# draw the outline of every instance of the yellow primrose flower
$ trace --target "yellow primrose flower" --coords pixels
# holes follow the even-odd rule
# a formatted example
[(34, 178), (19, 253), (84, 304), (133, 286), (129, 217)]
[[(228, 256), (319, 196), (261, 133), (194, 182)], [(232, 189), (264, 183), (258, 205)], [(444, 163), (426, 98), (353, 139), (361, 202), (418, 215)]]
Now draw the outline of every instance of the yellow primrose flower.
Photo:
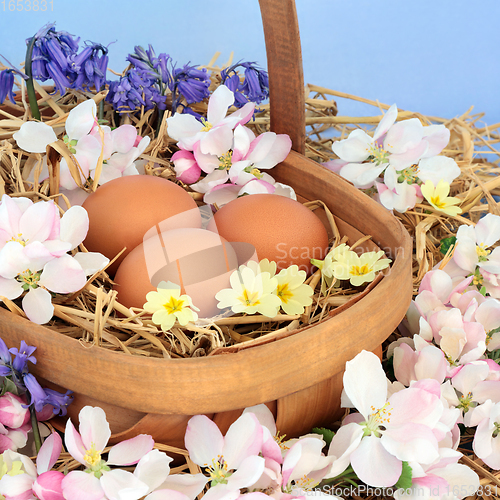
[(254, 314), (259, 313), (265, 316), (272, 317), (276, 316), (281, 305), (281, 301), (275, 293), (278, 283), (277, 277), (271, 277), (270, 272), (260, 272), (260, 268), (253, 264), (249, 263), (249, 265), (243, 265), (237, 270), (232, 273), (230, 279), (231, 288), (220, 290), (215, 297), (219, 301), (218, 308), (223, 309), (230, 307), (234, 313), (241, 313)]
[(266, 258), (267, 259), (263, 259), (258, 263), (254, 261), (248, 261), (246, 266), (253, 270), (255, 275), (264, 272), (268, 272), (271, 278), (275, 276), (276, 272), (277, 266), (275, 261), (270, 261)]
[(435, 188), (432, 180), (427, 180), (426, 183), (421, 186), (421, 190), (422, 194), (431, 206), (444, 213), (451, 216), (455, 216), (462, 213), (461, 207), (454, 206), (461, 202), (457, 197), (448, 197), (450, 190), (450, 185), (441, 179)]
[(167, 283), (162, 281), (158, 286), (157, 291), (149, 292), (146, 296), (147, 301), (144, 305), (144, 310), (153, 314), (152, 321), (156, 324), (160, 325), (162, 330), (167, 331), (171, 329), (177, 320), (180, 325), (184, 326), (190, 322), (196, 321), (198, 318), (197, 311), (200, 309), (193, 305), (191, 298), (187, 295), (181, 295), (179, 286), (170, 282)]
[(359, 286), (363, 284), (374, 280), (376, 272), (388, 267), (392, 260), (385, 258), (380, 258), (384, 255), (384, 251), (374, 252), (366, 252), (359, 256), (354, 251), (348, 251), (338, 256), (337, 261), (333, 263), (332, 268), (333, 276), (340, 280), (345, 280), (349, 279), (352, 286)]
[(293, 265), (285, 269), (281, 270), (276, 276), (278, 283), (275, 294), (281, 299), (281, 306), (285, 313), (291, 315), (304, 313), (304, 307), (312, 304), (312, 296), (314, 292), (311, 286), (304, 284), (307, 275), (305, 271), (299, 269), (297, 265)]
[(347, 252), (351, 251), (349, 246), (344, 243), (334, 248), (328, 253), (323, 262), (321, 269), (324, 276), (331, 279), (334, 275), (333, 271), (334, 265), (338, 259), (345, 255)]

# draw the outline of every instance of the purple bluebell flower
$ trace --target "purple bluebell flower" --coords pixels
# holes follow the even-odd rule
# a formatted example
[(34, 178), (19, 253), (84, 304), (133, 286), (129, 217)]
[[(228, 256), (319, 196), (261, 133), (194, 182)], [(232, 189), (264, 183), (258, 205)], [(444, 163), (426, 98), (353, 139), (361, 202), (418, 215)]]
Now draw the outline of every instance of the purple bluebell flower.
[(57, 415), (64, 416), (67, 414), (67, 406), (72, 403), (73, 399), (73, 391), (68, 391), (65, 393), (61, 393), (51, 389), (44, 389), (47, 397), (46, 399), (46, 403), (54, 407), (53, 413)]
[(73, 88), (86, 90), (93, 86), (95, 87), (96, 91), (100, 91), (105, 82), (108, 60), (108, 49), (100, 44), (90, 43), (78, 54), (70, 57), (70, 68), (74, 79), (72, 83)]
[(152, 78), (158, 81), (157, 84), (169, 85), (172, 77), (167, 65), (171, 64), (171, 57), (163, 52), (158, 57), (150, 44), (147, 50), (140, 46), (134, 46), (134, 53), (127, 56), (127, 60), (137, 69), (144, 71)]
[(169, 87), (173, 95), (173, 102), (172, 109), (175, 111), (182, 96), (188, 104), (200, 102), (209, 97), (209, 93), (210, 77), (206, 69), (198, 69), (194, 66), (187, 64), (182, 68), (174, 68), (172, 74), (172, 81)]
[(12, 360), (10, 351), (5, 343), (1, 337), (0, 339), (0, 376), (6, 377), (11, 374), (12, 370), (11, 365)]
[[(269, 97), (269, 83), (267, 71), (257, 67), (254, 62), (239, 62), (230, 67), (226, 68), (221, 71), (221, 77), (222, 83), (235, 93), (235, 106), (241, 107), (248, 102), (254, 102), (258, 104), (265, 100)], [(242, 82), (237, 71), (239, 67), (244, 68), (244, 78)]]
[(119, 81), (109, 83), (109, 91), (105, 99), (111, 103), (117, 112), (133, 112), (138, 111), (142, 106), (146, 111), (156, 106), (160, 109), (166, 109), (165, 96), (162, 95), (158, 87), (155, 85), (156, 81), (150, 76), (149, 72), (134, 68), (126, 73)]
[(23, 381), (26, 388), (29, 393), (30, 397), (29, 406), (33, 404), (37, 412), (41, 412), (43, 408), (47, 403), (47, 395), (44, 390), (33, 375), (29, 373), (25, 373), (23, 377)]
[(23, 339), (22, 341), (19, 350), (16, 348), (12, 348), (8, 351), (15, 356), (12, 364), (12, 368), (16, 371), (20, 373), (27, 373), (28, 369), (27, 364), (29, 360), (34, 364), (36, 364), (36, 358), (32, 355), (36, 349), (36, 347), (27, 345)]
[(14, 102), (15, 97), (13, 91), (14, 79), (14, 75), (12, 69), (7, 69), (0, 72), (0, 104), (3, 103), (7, 96), (8, 96), (11, 102)]
[[(72, 77), (70, 62), (71, 58), (77, 54), (79, 38), (75, 38), (66, 32), (57, 32), (54, 27), (56, 23), (51, 23), (40, 29), (34, 36), (34, 42), (31, 60), (32, 64), (31, 67), (33, 78), (42, 81), (52, 79), (58, 91), (62, 94), (66, 93), (66, 89), (71, 87)], [(27, 40), (28, 45), (33, 39), (33, 38)]]

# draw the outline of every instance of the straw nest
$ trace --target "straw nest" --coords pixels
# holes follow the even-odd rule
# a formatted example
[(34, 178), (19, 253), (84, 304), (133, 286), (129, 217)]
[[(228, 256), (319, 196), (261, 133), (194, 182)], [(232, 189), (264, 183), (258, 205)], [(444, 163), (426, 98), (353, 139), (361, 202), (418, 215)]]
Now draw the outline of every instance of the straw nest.
[[(208, 355), (223, 346), (257, 338), (264, 334), (278, 335), (322, 319), (331, 308), (342, 306), (361, 290), (336, 288), (325, 297), (319, 295), (320, 275), (318, 271), (307, 280), (316, 290), (315, 301), (304, 315), (269, 318), (258, 316), (239, 316), (223, 319), (206, 326), (189, 325), (183, 328), (174, 327), (171, 332), (162, 332), (145, 316), (144, 311), (124, 308), (117, 300), (116, 292), (111, 289), (111, 280), (103, 273), (91, 278), (84, 289), (70, 297), (58, 296), (55, 300), (55, 319), (48, 327), (87, 343), (142, 356), (183, 357)], [(452, 183), (450, 195), (461, 199), (462, 215), (451, 217), (438, 213), (428, 205), (420, 204), (403, 214), (395, 213), (414, 239), (413, 270), (413, 285), (415, 294), (424, 274), (444, 259), (439, 247), (443, 239), (454, 235), (459, 225), (476, 223), (487, 212), (500, 215), (500, 208), (494, 196), (500, 196), (500, 123), (488, 126), (482, 121), (484, 113), (473, 113), (472, 107), (461, 115), (450, 119), (423, 115), (418, 112), (399, 110), (398, 120), (416, 117), (425, 125), (444, 124), (451, 132), (450, 142), (442, 154), (453, 158), (461, 169), (461, 175)], [(306, 155), (320, 163), (336, 157), (331, 150), (332, 141), (347, 137), (352, 130), (360, 127), (370, 132), (376, 127), (389, 105), (321, 87), (306, 84)], [(0, 195), (5, 193), (15, 196), (29, 196), (35, 199), (58, 199), (56, 182), (45, 181), (31, 186), (25, 180), (30, 170), (40, 163), (41, 155), (27, 153), (17, 148), (12, 136), (29, 116), (26, 96), (23, 91), (18, 104), (7, 103), (0, 108)], [(104, 99), (105, 93), (96, 95), (70, 92), (63, 97), (50, 95), (46, 88), (36, 85), (44, 121), (58, 133), (62, 132), (69, 112), (77, 103), (93, 97), (98, 103)], [(169, 159), (175, 146), (166, 133), (166, 124), (164, 120), (156, 137), (142, 156), (147, 174), (158, 175), (176, 181)], [(482, 490), (475, 497), (500, 498), (500, 473), (491, 470), (472, 454), (469, 444), (472, 436), (465, 435), (462, 440), (463, 462), (479, 474)], [(113, 126), (131, 122), (142, 136), (155, 134), (155, 112), (151, 111), (134, 116), (116, 116), (106, 103), (105, 115)], [(356, 117), (338, 115), (343, 99), (365, 103), (368, 116)], [(269, 130), (269, 105), (261, 105), (252, 126), (257, 134)], [(157, 445), (164, 451), (183, 455), (187, 463), (178, 469), (195, 473), (200, 469), (189, 460), (185, 451)], [(70, 458), (62, 456), (59, 469), (69, 470), (78, 466)], [(50, 154), (71, 156), (60, 140)], [(23, 316), (23, 312), (16, 303), (6, 300), (3, 304), (14, 313)], [(332, 243), (340, 244), (341, 238), (332, 220)], [(208, 67), (212, 70), (214, 87), (218, 82), (218, 69), (212, 63)], [(197, 111), (206, 111), (206, 103), (194, 106)], [(318, 201), (311, 208), (325, 210)], [(394, 340), (398, 334), (394, 333), (388, 341)]]

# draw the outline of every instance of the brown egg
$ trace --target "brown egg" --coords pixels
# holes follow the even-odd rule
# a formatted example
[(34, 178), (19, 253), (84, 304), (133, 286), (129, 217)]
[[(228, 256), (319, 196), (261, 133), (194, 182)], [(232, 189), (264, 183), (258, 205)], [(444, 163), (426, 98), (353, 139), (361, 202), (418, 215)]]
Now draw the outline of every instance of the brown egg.
[(238, 266), (238, 255), (233, 247), (213, 232), (204, 229), (184, 228), (159, 233), (146, 240), (130, 252), (120, 265), (114, 278), (115, 284), (114, 289), (118, 291), (117, 300), (127, 307), (137, 307), (142, 308), (146, 301), (146, 293), (157, 290), (157, 285), (162, 281), (175, 283), (181, 287), (181, 293), (190, 295), (194, 305), (200, 309), (197, 315), (201, 318), (213, 317), (221, 312), (217, 307), (216, 293), (222, 289), (230, 287), (230, 275)]
[(220, 236), (231, 242), (242, 241), (253, 245), (260, 260), (266, 258), (276, 262), (278, 270), (284, 269), (294, 264), (309, 274), (313, 267), (310, 263), (310, 259), (321, 259), (325, 257), (328, 246), (328, 236), (326, 228), (318, 217), (310, 210), (299, 202), (282, 196), (270, 194), (257, 194), (240, 197), (228, 203), (215, 213), (214, 219)]
[(89, 215), (89, 230), (84, 244), (89, 251), (100, 252), (111, 260), (126, 246), (126, 251), (107, 269), (112, 276), (127, 254), (143, 241), (144, 234), (157, 224), (161, 224), (161, 231), (181, 227), (201, 227), (201, 217), (196, 204), (192, 197), (181, 187), (170, 181), (156, 176), (146, 175), (133, 175), (115, 179), (104, 184), (86, 199), (82, 206), (86, 209)]

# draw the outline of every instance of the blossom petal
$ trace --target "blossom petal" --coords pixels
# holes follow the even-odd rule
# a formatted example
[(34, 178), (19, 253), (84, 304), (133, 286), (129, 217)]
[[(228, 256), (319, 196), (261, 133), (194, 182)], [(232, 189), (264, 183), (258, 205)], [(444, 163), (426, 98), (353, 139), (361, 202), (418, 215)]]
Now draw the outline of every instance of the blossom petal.
[(53, 128), (43, 122), (27, 121), (22, 124), (18, 132), (14, 133), (13, 136), (20, 148), (28, 152), (35, 153), (46, 153), (46, 146), (58, 140)]
[(25, 240), (29, 242), (36, 241), (44, 241), (55, 232), (59, 233), (59, 224), (60, 218), (58, 210), (54, 202), (50, 201), (49, 202), (41, 201), (30, 206), (23, 214), (20, 220), (19, 225), (20, 232)]
[[(159, 489), (167, 489), (181, 492), (191, 499), (196, 498), (203, 490), (209, 479), (201, 473), (193, 475), (187, 474), (173, 474), (169, 475)], [(163, 498), (159, 499), (163, 500)]]
[(99, 253), (95, 252), (78, 252), (73, 257), (81, 266), (86, 276), (89, 276), (101, 270), (109, 263), (109, 259), (103, 255)]
[(167, 118), (167, 127), (168, 135), (173, 139), (179, 141), (178, 144), (182, 149), (192, 150), (194, 145), (199, 139), (195, 137), (198, 132), (200, 132), (203, 126), (195, 117), (189, 114), (181, 114), (177, 113), (172, 117)]
[(500, 238), (500, 217), (496, 215), (492, 214), (488, 214), (481, 218), (478, 222), (475, 227), (475, 231), (477, 242), (480, 246), (482, 244), (487, 248), (497, 242)]
[(249, 487), (257, 482), (263, 474), (265, 466), (265, 458), (256, 455), (252, 455), (245, 458), (241, 463), (238, 468), (228, 479), (228, 488), (233, 489), (240, 489)]
[(97, 111), (95, 100), (89, 99), (74, 107), (69, 114), (65, 126), (66, 132), (70, 140), (74, 139), (79, 140), (83, 137), (89, 134), (96, 121)]
[(21, 273), (30, 267), (30, 261), (23, 250), (24, 248), (21, 243), (14, 241), (8, 241), (0, 251), (0, 276), (7, 279), (14, 279)]
[(387, 451), (392, 455), (403, 461), (415, 461), (421, 463), (428, 464), (433, 462), (439, 457), (437, 440), (431, 428), (425, 425), (409, 423), (406, 423), (400, 426), (389, 426), (381, 438), (381, 442)]
[(346, 369), (343, 379), (345, 392), (353, 404), (366, 419), (373, 412), (373, 408), (378, 409), (384, 406), (387, 400), (387, 379), (379, 359), (375, 354), (362, 350), (353, 360), (346, 362)]
[(234, 102), (234, 93), (227, 87), (225, 85), (221, 85), (213, 92), (209, 100), (207, 112), (207, 119), (210, 124), (215, 125), (222, 121), (226, 115), (228, 109)]
[(32, 289), (23, 297), (22, 304), (23, 309), (30, 321), (39, 324), (45, 324), (53, 317), (54, 308), (51, 302), (52, 298), (49, 292), (42, 288), (35, 288), (37, 289)]
[[(144, 455), (139, 461), (134, 471), (135, 476), (148, 486), (150, 492), (158, 488), (163, 485), (169, 476), (170, 468), (169, 464), (173, 459), (157, 449), (154, 449)], [(194, 495), (195, 497), (204, 488), (202, 487), (199, 492)]]
[(185, 445), (189, 453), (191, 460), (197, 464), (203, 466), (211, 465), (213, 460), (222, 454), (224, 439), (217, 425), (207, 417), (203, 415), (198, 415), (193, 417), (189, 420), (185, 436)]
[(348, 138), (343, 140), (334, 142), (332, 145), (333, 152), (342, 160), (351, 163), (357, 163), (366, 160), (370, 154), (370, 149), (374, 143), (373, 138), (369, 136), (366, 132), (360, 129), (357, 129), (350, 133)]
[(41, 474), (50, 470), (58, 459), (60, 454), (62, 450), (62, 440), (59, 434), (53, 431), (45, 440), (43, 444), (40, 449), (36, 459), (37, 469), (38, 474)]
[(113, 143), (113, 148), (116, 152), (121, 153), (126, 153), (133, 148), (137, 137), (137, 129), (132, 125), (128, 124), (124, 124), (115, 129), (111, 132), (111, 136)]
[(111, 434), (104, 410), (99, 407), (86, 406), (80, 411), (79, 416), (80, 425), (79, 428), (83, 444), (88, 450), (94, 443), (96, 450), (103, 450), (106, 446)]
[(71, 255), (64, 255), (47, 263), (44, 268), (40, 277), (40, 284), (44, 286), (50, 291), (58, 293), (71, 293), (79, 290), (86, 284), (86, 276), (80, 264)]
[(114, 469), (110, 471), (104, 471), (100, 481), (101, 486), (105, 493), (107, 498), (112, 499), (117, 499), (127, 498), (132, 500), (141, 498), (148, 493), (148, 486), (130, 472), (120, 469)]
[(263, 435), (262, 427), (254, 414), (247, 413), (240, 416), (229, 428), (224, 439), (223, 452), (222, 454), (230, 469), (237, 469), (243, 460), (249, 456), (258, 454), (261, 450)]
[(64, 439), (66, 447), (71, 456), (79, 462), (85, 465), (84, 456), (87, 448), (84, 444), (80, 435), (77, 431), (70, 419), (68, 419), (66, 424), (65, 431)]
[(60, 239), (71, 244), (71, 250), (77, 247), (86, 237), (89, 227), (89, 220), (87, 210), (80, 206), (74, 206), (67, 210), (60, 220)]
[[(167, 488), (163, 488), (153, 492), (145, 497), (145, 500), (166, 500), (164, 499), (173, 500), (190, 500), (190, 498), (183, 493), (179, 492), (180, 491), (171, 490)], [(238, 494), (237, 495), (233, 498), (237, 498)]]
[(65, 498), (71, 498), (71, 500), (107, 500), (99, 480), (94, 475), (81, 471), (71, 471), (68, 475), (64, 477), (61, 484)]
[(110, 449), (107, 463), (111, 465), (132, 465), (137, 463), (141, 458), (152, 450), (154, 445), (154, 441), (150, 435), (142, 434), (132, 438), (121, 442), (115, 445)]
[(388, 487), (394, 485), (400, 477), (402, 470), (402, 461), (390, 454), (381, 443), (380, 439), (372, 435), (363, 438), (359, 446), (351, 455), (351, 464), (359, 479), (370, 486), (379, 487)]

